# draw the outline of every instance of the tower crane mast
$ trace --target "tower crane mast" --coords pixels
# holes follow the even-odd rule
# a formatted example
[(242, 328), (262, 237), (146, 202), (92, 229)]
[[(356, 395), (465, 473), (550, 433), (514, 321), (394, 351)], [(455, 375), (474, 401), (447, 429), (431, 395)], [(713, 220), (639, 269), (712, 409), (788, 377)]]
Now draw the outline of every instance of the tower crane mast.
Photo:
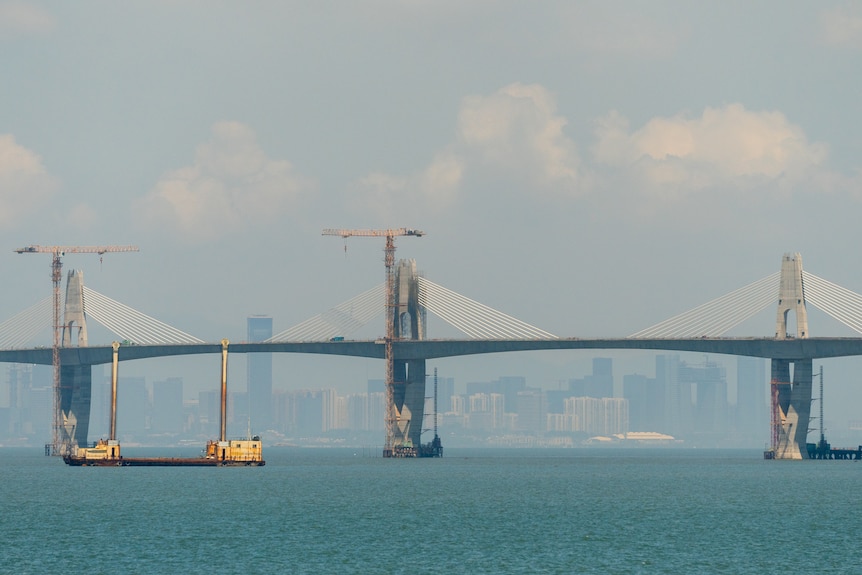
[(30, 245), (22, 248), (15, 249), (15, 253), (47, 253), (52, 254), (52, 270), (51, 275), (53, 287), (53, 337), (52, 350), (54, 406), (53, 420), (52, 454), (57, 455), (61, 454), (61, 443), (65, 443), (65, 435), (62, 439), (60, 431), (63, 424), (61, 413), (60, 366), (60, 352), (62, 327), (60, 317), (60, 291), (62, 276), (62, 256), (71, 253), (95, 253), (101, 255), (116, 252), (135, 252), (139, 251), (138, 247), (129, 245), (125, 246), (110, 245), (98, 246), (52, 246)]
[(426, 234), (422, 231), (415, 228), (400, 228), (378, 229), (324, 229), (321, 235), (339, 236), (345, 239), (349, 237), (385, 237), (386, 241), (384, 249), (385, 277), (385, 298), (386, 320), (384, 346), (385, 344), (385, 387), (387, 408), (385, 421), (386, 435), (384, 450), (384, 454), (392, 453), (392, 441), (395, 436), (396, 419), (393, 415), (394, 391), (394, 360), (392, 352), (392, 343), (394, 339), (395, 329), (393, 314), (396, 305), (395, 298), (394, 279), (395, 245), (394, 238), (398, 236), (413, 236), (420, 237)]

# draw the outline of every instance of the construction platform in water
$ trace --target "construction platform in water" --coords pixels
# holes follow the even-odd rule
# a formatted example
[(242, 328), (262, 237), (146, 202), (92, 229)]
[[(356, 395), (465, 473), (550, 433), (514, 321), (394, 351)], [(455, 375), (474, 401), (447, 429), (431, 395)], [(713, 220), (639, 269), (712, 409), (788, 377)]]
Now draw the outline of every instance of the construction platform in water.
[(183, 458), (148, 457), (121, 457), (119, 442), (114, 440), (101, 440), (90, 447), (76, 449), (74, 453), (63, 456), (64, 463), (71, 466), (166, 466), (219, 467), (262, 466), (266, 464), (262, 457), (262, 444), (259, 435), (246, 440), (208, 441), (205, 454), (199, 457)]
[(862, 445), (855, 448), (834, 448), (824, 440), (818, 443), (807, 443), (807, 450), (809, 459), (828, 460), (853, 460), (857, 461), (862, 460)]
[(443, 451), (442, 443), (439, 437), (435, 434), (434, 439), (430, 442), (425, 444), (421, 444), (418, 449), (411, 444), (400, 445), (392, 447), (384, 447), (383, 458), (433, 458), (442, 457)]
[(136, 457), (128, 458), (121, 455), (120, 444), (116, 437), (117, 391), (117, 380), (119, 343), (113, 342), (113, 359), (112, 370), (110, 430), (109, 439), (101, 439), (90, 447), (69, 447), (68, 452), (63, 455), (64, 462), (71, 466), (97, 466), (101, 467), (118, 466), (174, 466), (215, 467), (264, 466), (265, 462), (262, 457), (262, 442), (259, 436), (251, 436), (250, 429), (248, 439), (230, 440), (225, 439), (227, 416), (226, 412), (227, 398), (227, 360), (228, 340), (223, 339), (222, 346), (221, 399), (220, 422), (220, 438), (216, 441), (208, 441), (203, 455), (195, 458)]

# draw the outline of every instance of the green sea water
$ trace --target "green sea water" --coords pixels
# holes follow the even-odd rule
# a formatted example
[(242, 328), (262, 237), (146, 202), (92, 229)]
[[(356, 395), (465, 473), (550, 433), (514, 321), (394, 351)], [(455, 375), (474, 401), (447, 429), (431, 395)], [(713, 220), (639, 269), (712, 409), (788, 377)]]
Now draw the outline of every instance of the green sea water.
[[(442, 460), (384, 460), (373, 450), (268, 448), (264, 468), (71, 468), (35, 449), (0, 449), (0, 574), (121, 573), (354, 573), (358, 574), (503, 573), (687, 574), (692, 573), (860, 573), (858, 552), (862, 505), (858, 500), (862, 463), (842, 461), (764, 461), (759, 451), (648, 449), (498, 450), (447, 449)], [(157, 455), (179, 455), (163, 449)]]

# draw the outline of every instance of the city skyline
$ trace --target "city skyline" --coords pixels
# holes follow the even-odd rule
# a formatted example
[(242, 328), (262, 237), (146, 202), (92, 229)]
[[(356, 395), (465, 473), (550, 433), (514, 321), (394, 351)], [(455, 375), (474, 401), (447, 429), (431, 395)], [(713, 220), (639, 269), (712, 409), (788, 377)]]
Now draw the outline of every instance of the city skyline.
[[(775, 272), (785, 252), (800, 252), (810, 272), (862, 293), (862, 276), (851, 247), (859, 244), (861, 141), (851, 128), (860, 112), (858, 62), (862, 47), (862, 6), (840, 0), (817, 2), (579, 2), (556, 0), (534, 5), (498, 0), (419, 2), (376, 0), (347, 5), (264, 1), (251, 6), (156, 1), (111, 10), (94, 3), (0, 0), (0, 68), (11, 81), (0, 96), (0, 263), (6, 275), (0, 322), (51, 294), (47, 256), (12, 253), (25, 245), (138, 244), (139, 254), (66, 255), (64, 269), (84, 269), (89, 287), (207, 341), (245, 338), (244, 317), (267, 313), (277, 333), (382, 282), (380, 241), (320, 237), (322, 228), (416, 227), (428, 235), (398, 240), (398, 257), (414, 258), (430, 280), (561, 337), (623, 337)], [(573, 355), (534, 354), (515, 358), (459, 359), (440, 365), (463, 380), (510, 372), (550, 381), (565, 378), (564, 363), (587, 364)], [(286, 366), (321, 385), (381, 374), (372, 364), (300, 358)], [(862, 358), (826, 362), (827, 376), (844, 419), (851, 418), (862, 400), (857, 380)], [(202, 359), (127, 366), (127, 371), (159, 378), (180, 374), (189, 387), (204, 389), (211, 365)], [(733, 336), (771, 336), (774, 325), (773, 309), (734, 329)], [(812, 336), (858, 335), (822, 314), (809, 314)], [(454, 337), (455, 331), (429, 317), (428, 337)], [(365, 333), (371, 338), (383, 335), (382, 323)], [(92, 330), (92, 341), (111, 339)]]
[[(726, 365), (709, 360), (698, 363), (686, 362), (677, 354), (655, 355), (655, 377), (615, 372), (612, 358), (592, 357), (592, 372), (569, 379), (565, 389), (539, 389), (522, 376), (502, 376), (492, 381), (455, 383), (454, 378), (441, 376), (439, 422), (446, 435), (457, 444), (498, 441), (503, 434), (519, 445), (518, 437), (532, 437), (531, 445), (575, 446), (590, 436), (648, 432), (673, 436), (689, 445), (760, 445), (769, 430), (766, 403), (766, 360), (745, 357), (736, 365), (737, 379), (744, 383), (735, 401), (730, 398)], [(347, 433), (359, 433), (367, 441), (383, 433), (383, 380), (367, 380), (367, 392), (341, 395), (332, 389), (275, 389), (264, 414), (252, 408), (247, 391), (229, 391), (229, 433), (236, 435), (251, 432), (269, 434), (274, 441), (316, 443)], [(148, 381), (139, 377), (121, 377), (119, 400), (120, 437), (125, 440), (143, 444), (195, 439), (217, 431), (218, 399), (216, 390), (201, 392), (192, 400), (184, 399), (182, 378)], [(47, 391), (38, 397), (50, 398), (50, 375), (43, 365), (39, 376), (32, 376), (30, 366), (18, 365), (8, 370), (8, 400), (27, 392), (27, 384), (16, 391), (13, 382), (35, 381), (34, 392)], [(94, 382), (91, 438), (104, 436), (110, 384), (105, 377)], [(8, 430), (21, 429), (27, 413), (4, 408), (5, 397), (0, 397), (0, 423)], [(832, 427), (841, 437), (850, 432), (850, 421)], [(271, 417), (274, 425), (262, 428), (260, 423)], [(552, 437), (560, 434), (571, 437), (568, 443)], [(677, 397), (680, 404), (667, 403), (669, 397)], [(47, 406), (42, 427), (47, 431)], [(685, 387), (685, 394), (668, 391)], [(609, 409), (619, 413), (612, 422)], [(368, 403), (374, 397), (375, 408)]]

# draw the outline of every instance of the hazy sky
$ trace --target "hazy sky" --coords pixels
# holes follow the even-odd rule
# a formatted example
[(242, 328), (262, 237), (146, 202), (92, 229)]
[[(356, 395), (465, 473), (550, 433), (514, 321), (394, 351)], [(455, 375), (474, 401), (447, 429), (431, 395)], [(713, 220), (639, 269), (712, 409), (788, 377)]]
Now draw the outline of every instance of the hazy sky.
[[(206, 340), (244, 339), (246, 315), (271, 314), (278, 332), (382, 282), (382, 239), (348, 239), (321, 236), (322, 227), (417, 227), (428, 236), (398, 240), (398, 256), (415, 258), (428, 279), (560, 336), (625, 336), (779, 270), (783, 252), (802, 252), (806, 270), (862, 293), (862, 268), (858, 261), (862, 207), (862, 3), (814, 1), (548, 1), (444, 0), (292, 1), (0, 2), (0, 262), (5, 280), (0, 319), (10, 317), (50, 293), (49, 255), (15, 255), (12, 250), (28, 244), (137, 244), (141, 253), (67, 256), (65, 267), (83, 269), (89, 287)], [(490, 379), (543, 364), (557, 367), (529, 383), (548, 387), (548, 379), (584, 376), (564, 366), (587, 364), (590, 356), (572, 352), (444, 361), (449, 376)], [(841, 324), (810, 310), (811, 335), (854, 335)], [(774, 308), (736, 330), (737, 336), (774, 333)], [(381, 362), (339, 358), (359, 379), (382, 376)], [(453, 329), (432, 321), (429, 337), (457, 336)], [(313, 367), (320, 358), (304, 358), (294, 363)], [(849, 398), (860, 382), (844, 381)], [(842, 370), (856, 360), (831, 361)]]

